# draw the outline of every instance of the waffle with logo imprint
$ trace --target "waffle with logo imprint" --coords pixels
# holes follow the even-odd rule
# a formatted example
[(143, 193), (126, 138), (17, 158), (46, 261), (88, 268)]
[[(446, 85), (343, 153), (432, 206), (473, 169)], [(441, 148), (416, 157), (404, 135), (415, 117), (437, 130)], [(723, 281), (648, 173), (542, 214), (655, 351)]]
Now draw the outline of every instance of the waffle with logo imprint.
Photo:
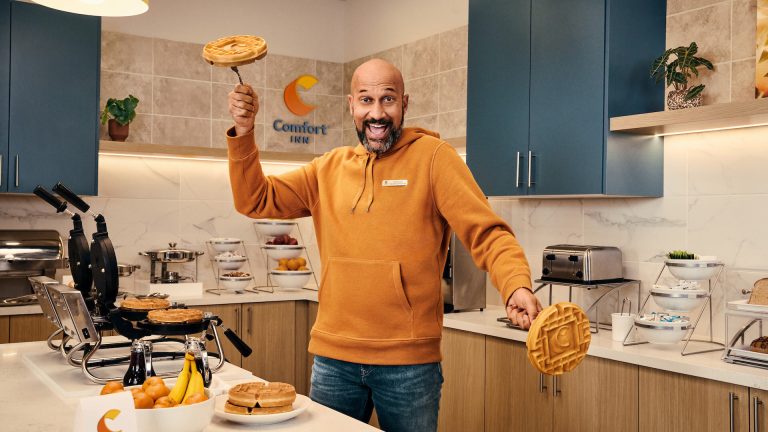
[(530, 328), (527, 340), (528, 358), (532, 365), (541, 372), (550, 375), (559, 375), (574, 369), (585, 357), (591, 340), (590, 325), (589, 319), (580, 307), (572, 303), (562, 302), (545, 308), (533, 322)]
[(252, 63), (265, 57), (267, 53), (267, 45), (265, 40), (260, 37), (249, 35), (236, 35), (217, 39), (206, 44), (203, 49), (202, 56), (210, 64), (223, 67), (230, 67), (243, 65)]

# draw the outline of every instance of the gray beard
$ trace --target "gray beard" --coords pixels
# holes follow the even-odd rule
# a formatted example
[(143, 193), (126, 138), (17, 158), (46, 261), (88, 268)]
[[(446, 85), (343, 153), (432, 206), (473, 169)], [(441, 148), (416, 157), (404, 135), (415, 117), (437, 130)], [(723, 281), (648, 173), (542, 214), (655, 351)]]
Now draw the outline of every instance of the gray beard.
[(355, 125), (359, 140), (368, 151), (380, 155), (387, 152), (398, 140), (402, 132), (402, 126), (398, 128), (393, 128), (385, 139), (382, 146), (379, 148), (374, 148), (369, 141), (365, 133), (364, 129), (358, 129)]

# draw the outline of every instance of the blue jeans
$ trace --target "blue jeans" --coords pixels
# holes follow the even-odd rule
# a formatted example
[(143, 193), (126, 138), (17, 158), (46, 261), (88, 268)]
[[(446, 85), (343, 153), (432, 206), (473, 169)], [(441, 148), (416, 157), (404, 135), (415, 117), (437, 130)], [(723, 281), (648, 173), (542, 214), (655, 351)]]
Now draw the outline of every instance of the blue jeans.
[(310, 396), (312, 400), (363, 422), (368, 422), (375, 407), (380, 426), (386, 432), (429, 432), (437, 430), (438, 411), (443, 379), (440, 363), (398, 366), (381, 366), (352, 363), (315, 355), (312, 371)]

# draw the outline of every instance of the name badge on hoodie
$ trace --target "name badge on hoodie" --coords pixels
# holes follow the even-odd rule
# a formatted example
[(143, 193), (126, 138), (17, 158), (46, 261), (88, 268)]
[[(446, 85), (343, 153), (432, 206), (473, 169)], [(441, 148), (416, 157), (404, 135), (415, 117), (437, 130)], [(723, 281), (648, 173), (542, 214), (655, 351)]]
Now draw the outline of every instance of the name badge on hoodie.
[(407, 186), (409, 180), (405, 179), (401, 179), (399, 180), (383, 180), (382, 182), (382, 186), (387, 187), (400, 187)]

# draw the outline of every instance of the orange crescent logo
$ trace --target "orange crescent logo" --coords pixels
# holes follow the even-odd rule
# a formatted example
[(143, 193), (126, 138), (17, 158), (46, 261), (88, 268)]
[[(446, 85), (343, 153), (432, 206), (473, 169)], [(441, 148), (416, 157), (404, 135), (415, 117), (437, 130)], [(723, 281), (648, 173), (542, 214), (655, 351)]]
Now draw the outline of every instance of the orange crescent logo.
[(296, 115), (301, 116), (305, 116), (317, 107), (313, 105), (308, 105), (303, 102), (300, 97), (297, 90), (297, 86), (301, 86), (303, 89), (308, 90), (318, 83), (318, 79), (311, 75), (301, 75), (285, 87), (284, 92), (284, 102), (289, 110)]
[(116, 409), (110, 409), (102, 416), (97, 425), (97, 432), (120, 432), (123, 430), (114, 431), (107, 427), (106, 424), (105, 419), (113, 420), (119, 415), (121, 411)]

